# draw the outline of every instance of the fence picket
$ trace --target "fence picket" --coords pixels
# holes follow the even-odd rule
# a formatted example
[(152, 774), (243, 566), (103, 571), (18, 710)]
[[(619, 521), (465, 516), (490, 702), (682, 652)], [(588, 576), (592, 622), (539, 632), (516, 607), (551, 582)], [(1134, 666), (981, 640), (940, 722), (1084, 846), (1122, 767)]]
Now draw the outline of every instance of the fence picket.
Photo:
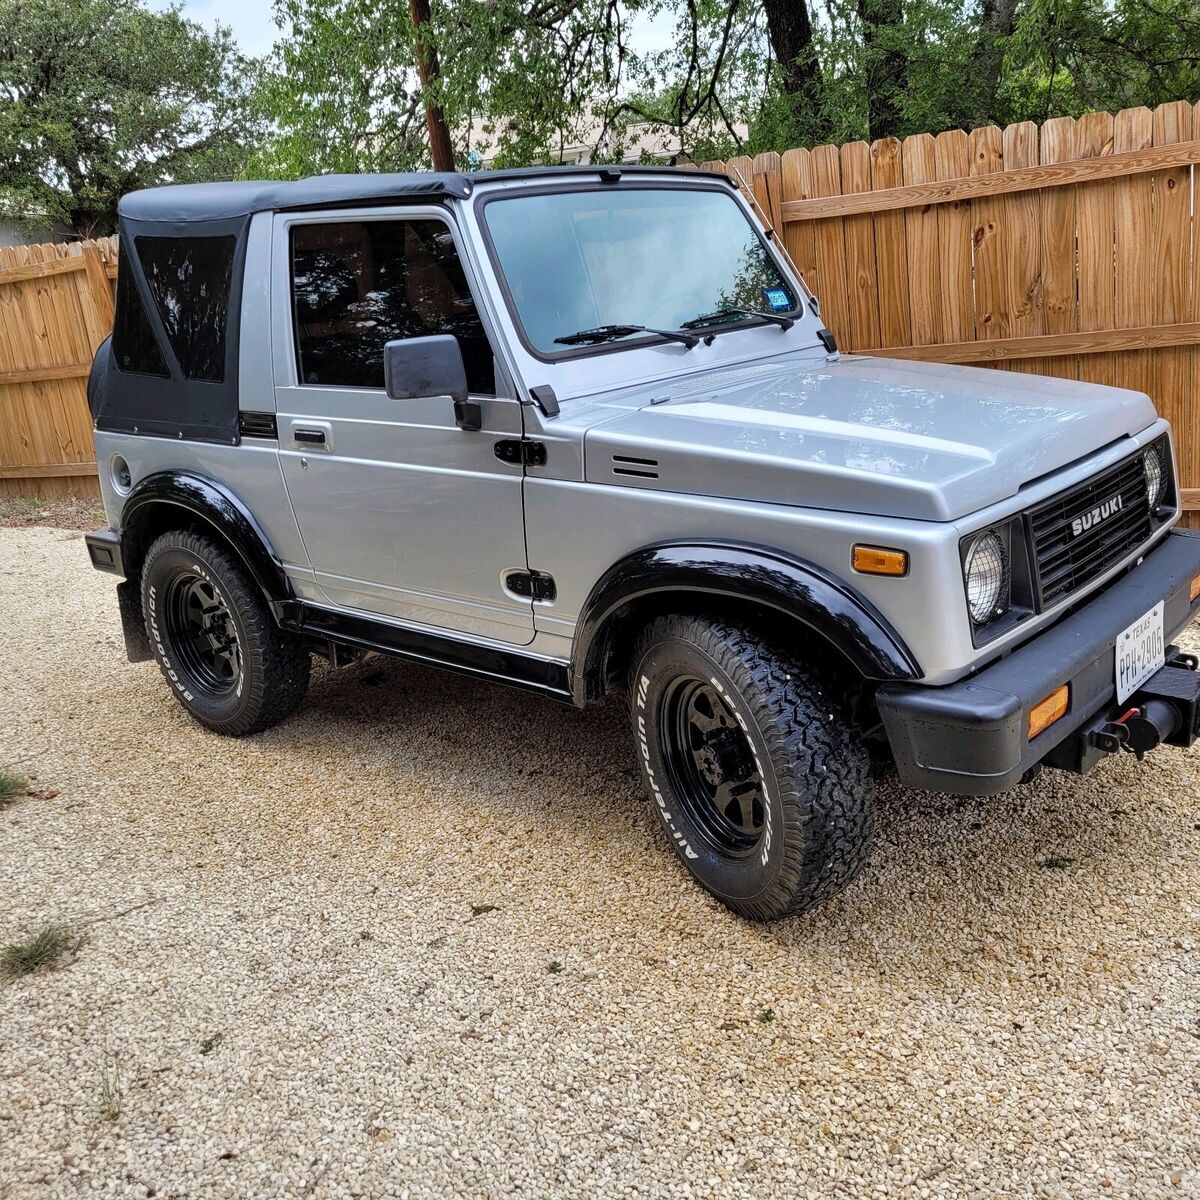
[[(1190, 171), (1185, 168), (1177, 168), (1150, 175), (1153, 189), (1153, 212), (1149, 253), (1154, 280), (1149, 299), (1153, 319), (1160, 324), (1188, 321), (1190, 314), (1191, 273), (1199, 268), (1190, 262), (1189, 225), (1192, 204)], [(1191, 349), (1167, 348), (1155, 352), (1147, 367), (1147, 387), (1156, 389), (1160, 413), (1181, 428), (1193, 401), (1186, 391), (1190, 381)], [(1183, 101), (1161, 105), (1153, 114), (1153, 136), (1155, 147), (1192, 140), (1192, 107)], [(1192, 478), (1190, 447), (1188, 454), (1188, 478)]]
[[(909, 344), (911, 337), (911, 316), (908, 250), (904, 212), (892, 210), (876, 214), (874, 218), (879, 304), (880, 344), (888, 346)], [(903, 184), (902, 145), (895, 137), (874, 141), (871, 147), (872, 183), (874, 190), (888, 189)], [(801, 229), (812, 228), (813, 222), (797, 222), (786, 227)], [(869, 348), (861, 345), (856, 349)]]
[[(1002, 230), (1003, 258), (1005, 274), (1005, 336), (1039, 336), (1045, 331), (1043, 279), (1040, 256), (1041, 230), (1041, 208), (1038, 194), (1030, 192), (1008, 197)], [(1037, 126), (1031, 122), (1023, 122), (1005, 127), (1002, 138), (1003, 163), (1006, 170), (1039, 166), (1040, 156)], [(1013, 365), (1015, 370), (1034, 374), (1039, 369), (1036, 361), (1024, 360)]]
[[(823, 321), (837, 336), (849, 337), (849, 300), (848, 296), (844, 221), (838, 217), (817, 222), (817, 249), (818, 275), (822, 281), (822, 290), (818, 293)], [(813, 149), (811, 156), (815, 194), (819, 196), (834, 196), (842, 194), (839, 151), (837, 146), (819, 146)]]
[[(879, 345), (880, 332), (875, 235), (872, 216), (856, 215), (845, 220), (846, 272), (848, 292), (848, 323), (846, 335), (853, 345)], [(871, 191), (870, 149), (865, 142), (857, 141), (842, 146), (840, 153), (842, 189), (845, 194)]]
[[(1005, 224), (1005, 200), (994, 197), (982, 197), (972, 209), (977, 337), (984, 339), (1004, 337), (1008, 301), (1002, 230)], [(971, 172), (974, 176), (986, 175), (1003, 170), (1002, 131), (995, 126), (972, 130), (969, 136)]]
[[(784, 245), (792, 262), (811, 289), (819, 295), (819, 274), (816, 253), (816, 229), (813, 223), (791, 223), (784, 224), (780, 230)], [(786, 152), (781, 158), (781, 194), (783, 202), (792, 199), (806, 199), (812, 195), (812, 176), (810, 151), (806, 149), (793, 149)]]
[[(1116, 295), (1117, 326), (1137, 326), (1152, 324), (1152, 266), (1149, 255), (1148, 227), (1153, 211), (1153, 180), (1148, 174), (1118, 179), (1114, 185)], [(1114, 154), (1148, 148), (1153, 142), (1153, 115), (1145, 107), (1120, 111), (1114, 118)], [(1148, 352), (1134, 351), (1122, 356), (1118, 362), (1117, 385), (1141, 391), (1149, 391), (1149, 371)]]
[[(914, 344), (927, 344), (945, 341), (943, 326), (940, 283), (941, 269), (938, 235), (939, 214), (936, 206), (908, 209), (905, 215), (905, 225), (908, 247), (910, 306), (912, 316), (911, 337)], [(935, 147), (933, 138), (927, 133), (906, 138), (903, 143), (902, 162), (905, 184), (931, 183), (936, 177)]]
[[(1078, 332), (1076, 192), (1074, 187), (1047, 189), (1040, 197), (1041, 220), (1039, 253), (1041, 263), (1044, 331), (1047, 335)], [(1043, 166), (1068, 161), (1075, 157), (1075, 122), (1070, 116), (1046, 121), (1041, 128), (1039, 157)], [(1080, 359), (1072, 358), (1058, 368), (1060, 374), (1078, 377)]]
[[(972, 276), (972, 222), (971, 199), (958, 199), (939, 206), (937, 215), (940, 268), (939, 277), (944, 337), (947, 342), (973, 341), (975, 335), (974, 294)], [(967, 177), (970, 169), (968, 139), (962, 130), (954, 130), (937, 135), (934, 148), (935, 173), (940, 181)]]

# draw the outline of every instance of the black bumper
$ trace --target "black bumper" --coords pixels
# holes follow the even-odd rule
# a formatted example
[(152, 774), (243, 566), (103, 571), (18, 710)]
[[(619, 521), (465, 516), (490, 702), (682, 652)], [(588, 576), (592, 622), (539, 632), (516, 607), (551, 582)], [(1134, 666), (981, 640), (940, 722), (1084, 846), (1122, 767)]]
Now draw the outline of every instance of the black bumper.
[[(1176, 529), (1137, 566), (1079, 609), (980, 673), (943, 688), (891, 683), (879, 688), (877, 703), (902, 782), (914, 788), (968, 795), (991, 794), (1015, 786), (1044, 760), (1085, 770), (1099, 757), (1069, 753), (1063, 742), (1115, 709), (1114, 650), (1117, 635), (1160, 601), (1164, 601), (1164, 634), (1169, 642), (1187, 625), (1200, 607), (1190, 601), (1191, 580), (1200, 570), (1200, 534)], [(1027, 737), (1029, 709), (1066, 682), (1071, 687), (1067, 714), (1031, 741)]]

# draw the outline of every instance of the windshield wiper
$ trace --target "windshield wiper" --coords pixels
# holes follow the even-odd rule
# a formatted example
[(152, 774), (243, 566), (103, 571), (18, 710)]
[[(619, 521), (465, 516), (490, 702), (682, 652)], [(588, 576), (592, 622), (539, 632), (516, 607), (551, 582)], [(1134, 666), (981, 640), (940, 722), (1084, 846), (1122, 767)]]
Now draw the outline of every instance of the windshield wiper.
[(682, 323), (681, 329), (696, 329), (719, 323), (729, 317), (753, 317), (777, 325), (785, 331), (791, 329), (795, 323), (795, 319), (778, 314), (738, 307), (725, 307), (714, 312), (702, 315)]
[(679, 331), (658, 329), (634, 324), (606, 324), (594, 328), (581, 330), (571, 334), (555, 338), (555, 343), (571, 346), (597, 344), (614, 340), (636, 333), (650, 333), (683, 344), (689, 349), (693, 348), (700, 340), (697, 336)]

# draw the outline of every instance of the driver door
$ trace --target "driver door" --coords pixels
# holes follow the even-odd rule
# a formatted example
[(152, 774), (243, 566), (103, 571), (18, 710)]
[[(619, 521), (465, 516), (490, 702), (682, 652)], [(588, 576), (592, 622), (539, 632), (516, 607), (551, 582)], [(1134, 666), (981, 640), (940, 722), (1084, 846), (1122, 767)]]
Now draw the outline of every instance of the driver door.
[[(522, 437), (521, 404), (497, 391), (494, 354), (476, 309), (446, 213), (432, 207), (377, 214), (358, 211), (274, 218), (272, 291), (288, 300), (276, 306), (273, 343), (280, 464), (320, 602), (511, 644), (528, 644), (534, 637), (532, 602), (505, 589), (505, 574), (526, 569), (521, 465), (500, 461), (495, 452), (495, 441)], [(451, 400), (444, 395), (393, 401), (383, 390), (383, 346), (389, 340), (437, 333), (455, 334), (463, 353), (471, 395), (482, 403), (483, 429), (469, 433), (456, 426)]]

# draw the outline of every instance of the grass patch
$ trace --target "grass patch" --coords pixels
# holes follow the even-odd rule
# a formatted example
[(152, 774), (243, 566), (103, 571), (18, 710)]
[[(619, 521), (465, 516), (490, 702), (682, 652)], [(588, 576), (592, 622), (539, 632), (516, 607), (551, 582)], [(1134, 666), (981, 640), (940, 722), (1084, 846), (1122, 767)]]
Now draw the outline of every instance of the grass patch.
[(757, 1022), (764, 1025), (771, 1024), (775, 1019), (775, 1015), (774, 1010), (769, 1008), (759, 1012), (756, 1017)]
[(63, 956), (78, 946), (80, 940), (65, 926), (49, 924), (25, 941), (7, 944), (0, 955), (0, 972), (9, 979), (16, 979), (46, 968), (58, 965)]
[(546, 969), (549, 974), (558, 974), (563, 972), (564, 968), (561, 962), (556, 960), (548, 963)]
[(100, 1065), (100, 1082), (98, 1112), (101, 1119), (110, 1122), (115, 1122), (121, 1114), (124, 1091), (123, 1079), (119, 1060), (115, 1059), (102, 1061)]
[(204, 1038), (200, 1044), (199, 1051), (201, 1055), (208, 1055), (219, 1046), (223, 1039), (223, 1032), (217, 1032)]
[(0, 805), (13, 799), (22, 794), (26, 789), (26, 782), (25, 778), (16, 773), (0, 768)]

